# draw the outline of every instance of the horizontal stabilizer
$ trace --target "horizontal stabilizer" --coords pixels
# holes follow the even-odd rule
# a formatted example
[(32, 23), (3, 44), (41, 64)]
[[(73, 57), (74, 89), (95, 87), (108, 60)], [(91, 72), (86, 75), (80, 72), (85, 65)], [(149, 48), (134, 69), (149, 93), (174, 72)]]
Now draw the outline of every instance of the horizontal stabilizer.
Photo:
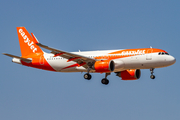
[(5, 53), (2, 53), (5, 55), (10, 57), (19, 59), (24, 61), (25, 62), (30, 62), (33, 61), (29, 58), (25, 58), (13, 55)]

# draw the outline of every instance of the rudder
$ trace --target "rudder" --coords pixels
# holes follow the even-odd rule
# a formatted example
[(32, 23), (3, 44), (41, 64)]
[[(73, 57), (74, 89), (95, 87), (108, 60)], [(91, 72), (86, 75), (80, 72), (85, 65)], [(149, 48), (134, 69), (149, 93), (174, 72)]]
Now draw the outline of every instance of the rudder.
[(20, 47), (21, 51), (21, 55), (24, 56), (26, 56), (33, 53), (41, 53), (43, 52), (39, 46), (35, 44), (39, 42), (37, 40), (33, 35), (33, 37), (29, 34), (25, 27), (17, 27), (17, 32), (19, 40)]

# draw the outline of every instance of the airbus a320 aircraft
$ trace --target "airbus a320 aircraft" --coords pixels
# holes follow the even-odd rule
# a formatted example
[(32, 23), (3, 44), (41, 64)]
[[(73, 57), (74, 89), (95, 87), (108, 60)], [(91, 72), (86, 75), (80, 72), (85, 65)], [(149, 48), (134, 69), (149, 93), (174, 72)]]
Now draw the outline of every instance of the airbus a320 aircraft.
[[(105, 78), (102, 79), (101, 82), (106, 85), (110, 82), (107, 78), (113, 71), (119, 77), (123, 80), (135, 80), (140, 78), (141, 74), (140, 69), (150, 69), (151, 74), (150, 78), (153, 79), (156, 77), (153, 74), (154, 69), (157, 68), (166, 67), (171, 65), (175, 63), (176, 59), (165, 51), (160, 49), (150, 48), (128, 49), (110, 50), (92, 51), (80, 52), (82, 51), (76, 52), (68, 52), (50, 47), (44, 45), (38, 42), (37, 38), (35, 37), (33, 33), (29, 34), (25, 27), (17, 27), (17, 31), (20, 45), (21, 51), (22, 56), (20, 57), (14, 55), (3, 53), (5, 55), (12, 57), (12, 62), (35, 68), (52, 71), (59, 72), (86, 72), (83, 77), (88, 80), (92, 79), (90, 73), (105, 73)], [(44, 52), (41, 48), (49, 49), (51, 53)]]

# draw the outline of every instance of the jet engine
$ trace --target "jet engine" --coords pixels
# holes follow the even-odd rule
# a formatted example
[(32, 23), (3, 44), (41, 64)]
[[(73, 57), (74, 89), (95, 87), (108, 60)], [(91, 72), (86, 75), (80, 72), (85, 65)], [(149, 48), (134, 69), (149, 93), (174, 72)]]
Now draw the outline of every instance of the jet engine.
[(96, 69), (96, 72), (102, 72), (100, 73), (106, 72), (110, 72), (114, 71), (115, 67), (114, 61), (110, 60), (102, 60), (100, 61), (96, 61), (93, 67), (95, 71)]
[(141, 75), (141, 71), (138, 69), (132, 69), (128, 70), (125, 70), (118, 73), (117, 76), (121, 77), (123, 81), (124, 80), (135, 80), (139, 79)]

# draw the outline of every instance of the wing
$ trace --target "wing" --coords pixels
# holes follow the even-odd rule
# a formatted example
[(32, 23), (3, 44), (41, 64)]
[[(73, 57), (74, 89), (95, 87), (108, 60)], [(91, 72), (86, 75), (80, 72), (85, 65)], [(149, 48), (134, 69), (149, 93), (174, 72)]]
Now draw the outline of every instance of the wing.
[(94, 64), (97, 60), (92, 58), (76, 54), (68, 52), (61, 50), (60, 50), (53, 48), (47, 46), (40, 43), (37, 43), (37, 45), (43, 48), (50, 50), (52, 54), (53, 52), (54, 56), (54, 57), (59, 56), (63, 57), (64, 58), (68, 59), (67, 62), (73, 61), (77, 63), (81, 66), (86, 67), (84, 68), (88, 68), (88, 66), (90, 66)]

